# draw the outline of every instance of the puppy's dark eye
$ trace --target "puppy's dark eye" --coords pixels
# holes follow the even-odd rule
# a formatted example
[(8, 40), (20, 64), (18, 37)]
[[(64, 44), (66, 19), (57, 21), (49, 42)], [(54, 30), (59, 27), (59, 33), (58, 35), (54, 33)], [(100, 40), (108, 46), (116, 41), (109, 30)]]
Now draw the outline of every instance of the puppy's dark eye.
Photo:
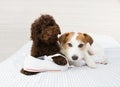
[(78, 46), (79, 48), (83, 47), (84, 44), (79, 44)]
[(72, 44), (70, 43), (67, 44), (69, 45), (67, 46), (72, 47)]

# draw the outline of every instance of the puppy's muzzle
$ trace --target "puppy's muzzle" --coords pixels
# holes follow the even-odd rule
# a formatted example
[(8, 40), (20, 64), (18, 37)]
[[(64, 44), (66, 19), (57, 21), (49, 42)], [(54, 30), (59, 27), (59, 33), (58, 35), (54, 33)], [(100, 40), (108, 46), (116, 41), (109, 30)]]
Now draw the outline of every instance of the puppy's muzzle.
[(79, 57), (75, 55), (73, 56), (72, 57), (73, 60), (77, 60), (78, 58)]

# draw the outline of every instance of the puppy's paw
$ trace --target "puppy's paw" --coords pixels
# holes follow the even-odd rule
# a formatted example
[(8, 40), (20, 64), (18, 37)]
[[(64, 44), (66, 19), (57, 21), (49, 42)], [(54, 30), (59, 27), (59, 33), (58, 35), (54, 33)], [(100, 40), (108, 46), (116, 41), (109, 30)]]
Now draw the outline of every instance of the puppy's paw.
[(109, 63), (107, 62), (109, 61), (105, 60), (100, 63), (106, 65)]
[(97, 61), (96, 60), (96, 64), (100, 64), (107, 65), (108, 64), (108, 60), (106, 59), (107, 60)]
[(67, 64), (67, 60), (63, 57), (61, 56), (57, 56), (52, 58), (55, 63), (59, 65), (62, 65), (63, 66)]
[(94, 63), (91, 63), (87, 64), (90, 68), (96, 68), (98, 66)]

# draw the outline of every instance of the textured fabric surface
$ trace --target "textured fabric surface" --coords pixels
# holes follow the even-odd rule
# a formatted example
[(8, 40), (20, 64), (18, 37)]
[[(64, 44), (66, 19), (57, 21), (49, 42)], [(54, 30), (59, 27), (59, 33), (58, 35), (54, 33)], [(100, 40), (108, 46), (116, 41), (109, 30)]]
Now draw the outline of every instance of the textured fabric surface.
[(29, 54), (30, 52), (31, 43), (29, 43), (27, 44), (12, 56), (8, 59), (0, 64), (0, 87), (120, 87), (120, 48), (107, 48), (105, 49), (105, 53), (108, 57), (108, 61), (109, 61), (108, 65), (100, 65), (98, 64), (96, 69), (92, 69), (86, 66), (81, 67), (77, 68), (79, 67), (72, 68), (66, 71), (62, 72), (50, 72), (40, 73), (36, 75), (30, 76), (26, 76), (20, 73), (20, 70), (22, 67), (24, 59), (24, 55)]

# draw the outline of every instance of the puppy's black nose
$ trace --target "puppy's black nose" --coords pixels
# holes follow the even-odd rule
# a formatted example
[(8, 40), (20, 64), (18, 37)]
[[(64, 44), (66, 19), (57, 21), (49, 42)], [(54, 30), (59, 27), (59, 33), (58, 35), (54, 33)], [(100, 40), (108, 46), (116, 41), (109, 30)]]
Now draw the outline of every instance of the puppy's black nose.
[(77, 60), (78, 58), (79, 57), (75, 55), (73, 56), (72, 57), (73, 60)]

